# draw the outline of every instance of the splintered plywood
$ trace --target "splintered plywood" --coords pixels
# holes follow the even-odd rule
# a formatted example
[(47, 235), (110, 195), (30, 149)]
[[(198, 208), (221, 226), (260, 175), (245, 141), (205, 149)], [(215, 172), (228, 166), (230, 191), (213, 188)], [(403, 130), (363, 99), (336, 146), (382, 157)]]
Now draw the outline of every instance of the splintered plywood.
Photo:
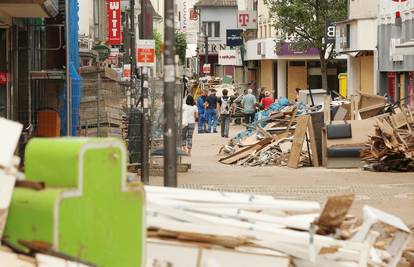
[(6, 175), (0, 170), (0, 241), (3, 234), (3, 230), (4, 230), (7, 218), (8, 210), (10, 203), (14, 187), (15, 182), (15, 178), (14, 176)]
[(295, 168), (297, 168), (300, 160), (300, 156), (304, 142), (306, 133), (310, 119), (310, 115), (303, 115), (297, 118), (297, 123), (294, 135), (291, 151), (288, 162), (288, 167)]
[(2, 118), (0, 118), (0, 157), (0, 166), (4, 167), (8, 167), (11, 163), (14, 153), (16, 149), (17, 145), (23, 126), (22, 124)]

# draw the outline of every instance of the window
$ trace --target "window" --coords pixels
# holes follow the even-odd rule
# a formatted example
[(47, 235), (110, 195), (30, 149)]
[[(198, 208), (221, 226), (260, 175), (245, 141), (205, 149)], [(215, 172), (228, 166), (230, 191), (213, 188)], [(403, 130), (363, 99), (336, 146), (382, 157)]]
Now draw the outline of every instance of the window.
[(262, 37), (266, 38), (267, 36), (267, 27), (268, 26), (264, 25), (264, 36)]
[(205, 34), (209, 37), (220, 37), (220, 22), (207, 22), (207, 21), (202, 23), (203, 27), (203, 30)]

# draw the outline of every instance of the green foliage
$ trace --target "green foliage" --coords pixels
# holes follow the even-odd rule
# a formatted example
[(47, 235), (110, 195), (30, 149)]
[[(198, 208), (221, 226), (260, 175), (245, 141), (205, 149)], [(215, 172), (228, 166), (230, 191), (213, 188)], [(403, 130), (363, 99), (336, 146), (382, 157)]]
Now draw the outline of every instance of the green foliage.
[[(325, 31), (326, 23), (345, 19), (347, 15), (347, 0), (265, 0), (265, 4), (269, 7), (269, 13), (274, 23), (274, 27), (281, 32), (292, 45), (292, 48), (296, 50), (303, 50), (314, 47), (319, 49), (322, 74), (326, 73), (326, 65), (325, 54), (330, 45), (323, 42), (325, 35)], [(334, 56), (334, 49), (331, 49), (327, 61), (331, 61)], [(323, 78), (325, 84), (322, 86), (327, 87), (326, 74)], [(280, 41), (284, 42), (285, 40)]]
[(157, 59), (160, 59), (161, 57), (161, 52), (162, 38), (161, 33), (156, 30), (153, 33), (154, 38), (155, 42), (155, 52)]
[(186, 55), (187, 43), (186, 38), (186, 34), (182, 32), (178, 31), (176, 31), (175, 34), (175, 42), (176, 52), (179, 57), (180, 62), (178, 62), (182, 65), (185, 64)]

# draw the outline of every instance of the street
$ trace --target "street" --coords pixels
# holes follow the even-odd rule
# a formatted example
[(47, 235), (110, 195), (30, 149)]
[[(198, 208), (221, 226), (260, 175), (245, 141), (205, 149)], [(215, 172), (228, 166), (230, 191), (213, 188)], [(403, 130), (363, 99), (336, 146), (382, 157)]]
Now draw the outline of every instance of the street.
[[(215, 134), (195, 134), (192, 156), (183, 158), (183, 162), (191, 163), (192, 167), (188, 173), (178, 173), (178, 187), (186, 188), (227, 191), (271, 195), (277, 198), (284, 199), (313, 200), (323, 203), (327, 196), (346, 194), (355, 194), (357, 198), (350, 213), (361, 217), (362, 205), (370, 205), (400, 217), (409, 225), (414, 223), (414, 175), (410, 173), (382, 173), (365, 171), (357, 169), (332, 169), (308, 167), (308, 168), (291, 169), (287, 167), (256, 167), (228, 166), (218, 162), (218, 150), (224, 144), (230, 139), (221, 138), (219, 133)], [(163, 177), (150, 177), (151, 185), (162, 185)], [(231, 126), (230, 137), (242, 130), (241, 126)]]

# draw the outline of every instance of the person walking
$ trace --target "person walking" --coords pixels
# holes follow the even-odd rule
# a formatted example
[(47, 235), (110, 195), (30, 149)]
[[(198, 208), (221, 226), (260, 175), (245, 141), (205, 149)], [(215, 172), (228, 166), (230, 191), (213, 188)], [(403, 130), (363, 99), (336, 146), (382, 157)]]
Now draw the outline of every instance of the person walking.
[(272, 97), (270, 92), (267, 89), (264, 93), (264, 97), (261, 99), (260, 103), (263, 110), (267, 110), (274, 101), (273, 97)]
[(182, 124), (183, 128), (182, 129), (182, 150), (187, 152), (190, 156), (191, 154), (193, 139), (193, 135), (195, 127), (195, 123), (197, 116), (197, 107), (195, 106), (195, 102), (193, 97), (191, 96), (193, 95), (188, 95), (185, 104), (183, 105)]
[(211, 133), (212, 128), (214, 133), (217, 133), (217, 105), (218, 99), (216, 95), (216, 90), (212, 89), (210, 94), (206, 99), (206, 109), (207, 129), (207, 133)]
[(203, 133), (207, 131), (206, 128), (206, 119), (205, 104), (207, 96), (207, 90), (202, 90), (202, 95), (199, 96), (197, 100), (198, 118), (198, 133)]
[(254, 121), (256, 110), (257, 101), (255, 96), (251, 93), (253, 93), (253, 90), (248, 88), (247, 93), (243, 98), (242, 100), (243, 112), (245, 116), (245, 123), (248, 125)]
[(230, 98), (228, 95), (228, 91), (227, 89), (223, 89), (222, 94), (223, 95), (219, 101), (220, 108), (221, 126), (221, 137), (223, 137), (228, 138), (229, 136), (230, 118), (231, 114), (231, 107)]

